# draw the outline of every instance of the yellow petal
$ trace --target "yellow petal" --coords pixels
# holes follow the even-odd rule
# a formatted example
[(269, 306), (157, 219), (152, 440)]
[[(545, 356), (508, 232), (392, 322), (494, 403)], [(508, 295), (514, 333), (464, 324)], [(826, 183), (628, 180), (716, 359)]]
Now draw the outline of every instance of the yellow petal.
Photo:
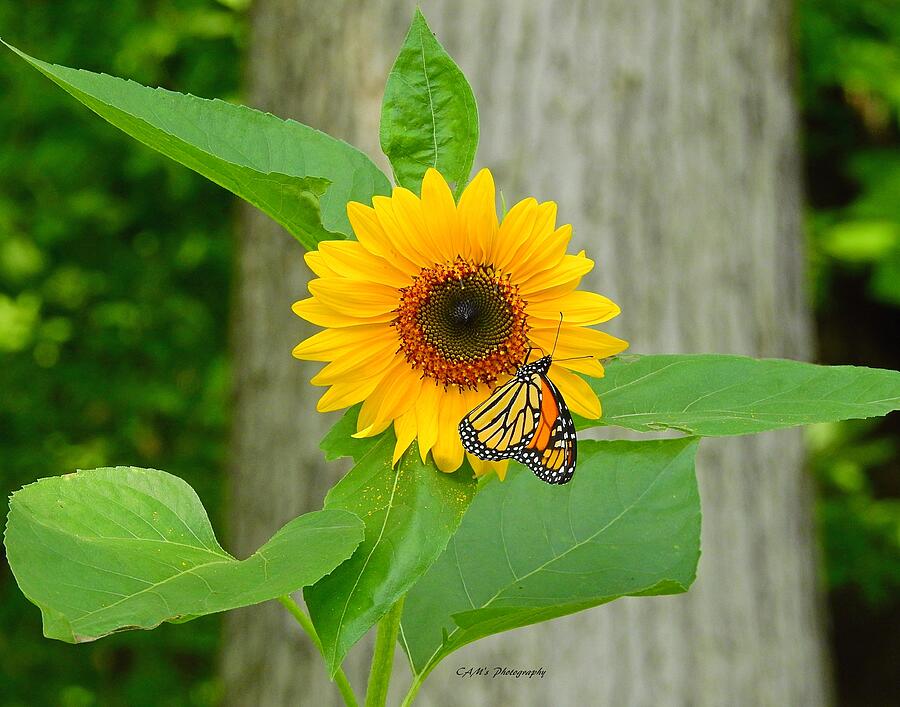
[(367, 398), (381, 380), (381, 375), (374, 375), (367, 378), (333, 384), (321, 397), (315, 406), (318, 412), (330, 412), (351, 406)]
[(505, 477), (508, 466), (508, 460), (494, 461), (484, 461), (466, 452), (466, 456), (474, 471), (477, 477), (485, 476), (491, 473), (495, 473), (502, 481)]
[(539, 249), (530, 253), (524, 257), (524, 262), (511, 267), (511, 274), (518, 281), (524, 281), (538, 273), (558, 267), (566, 254), (566, 250), (572, 235), (572, 226), (567, 224), (551, 232), (534, 238), (536, 242), (540, 243)]
[(354, 232), (358, 240), (369, 252), (381, 257), (408, 275), (416, 275), (421, 268), (403, 254), (392, 239), (385, 231), (374, 209), (356, 202), (349, 202), (347, 206), (347, 214)]
[(395, 446), (392, 461), (392, 466), (396, 465), (400, 458), (408, 448), (416, 436), (416, 413), (414, 407), (402, 415), (394, 420), (394, 429), (397, 440)]
[(518, 282), (520, 290), (526, 301), (546, 301), (556, 288), (565, 287), (574, 282), (574, 286), (560, 294), (565, 294), (574, 289), (582, 277), (593, 268), (593, 261), (585, 257), (583, 251), (576, 256), (566, 255), (558, 266), (538, 273), (523, 281)]
[(517, 203), (508, 211), (499, 227), (497, 237), (494, 242), (491, 254), (491, 261), (498, 270), (507, 272), (515, 256), (532, 232), (538, 213), (538, 202), (533, 198), (529, 197)]
[(587, 382), (577, 375), (555, 365), (551, 367), (550, 378), (557, 386), (571, 410), (588, 419), (598, 419), (601, 415), (601, 408), (599, 399)]
[(319, 244), (319, 251), (326, 266), (346, 277), (354, 280), (369, 281), (395, 288), (407, 287), (412, 281), (411, 277), (403, 272), (381, 257), (371, 254), (359, 241), (347, 241), (327, 241)]
[(304, 259), (307, 265), (313, 273), (319, 277), (337, 277), (340, 275), (330, 268), (325, 262), (322, 255), (319, 251), (309, 251), (304, 254)]
[(464, 397), (458, 394), (447, 393), (444, 397), (439, 411), (438, 438), (433, 448), (432, 453), (436, 464), (441, 471), (452, 472), (459, 468), (462, 463), (464, 450), (459, 435), (458, 426), (461, 419), (468, 410), (465, 408)]
[(294, 357), (306, 360), (331, 361), (343, 355), (346, 351), (370, 345), (373, 340), (381, 340), (391, 336), (397, 337), (392, 327), (386, 324), (368, 324), (337, 329), (329, 329), (317, 333), (303, 341), (294, 348), (292, 353)]
[(409, 239), (415, 238), (417, 251), (421, 253), (428, 265), (446, 261), (443, 246), (438, 239), (434, 238), (426, 221), (422, 203), (416, 195), (407, 189), (399, 188), (394, 190), (392, 201), (395, 217), (404, 229)]
[(474, 472), (476, 477), (480, 477), (485, 475), (490, 472), (489, 466), (490, 462), (484, 461), (473, 455), (467, 452), (465, 455)]
[(396, 315), (392, 311), (371, 317), (361, 317), (335, 311), (312, 297), (293, 303), (292, 308), (293, 312), (307, 321), (322, 327), (348, 327), (363, 324), (386, 323), (392, 321)]
[(384, 196), (376, 196), (372, 198), (375, 212), (382, 227), (400, 252), (420, 269), (432, 265), (433, 261), (426, 253), (427, 249), (423, 247), (421, 235), (416, 232), (413, 224), (409, 223), (402, 213), (398, 215), (393, 198)]
[(376, 283), (344, 278), (320, 278), (310, 281), (308, 286), (310, 291), (317, 299), (330, 308), (341, 313), (363, 317), (374, 317), (393, 312), (399, 305), (399, 294), (396, 289)]
[(382, 380), (365, 402), (361, 408), (357, 424), (358, 431), (370, 428), (379, 432), (387, 427), (393, 420), (409, 410), (416, 403), (421, 387), (421, 380), (418, 374), (411, 369), (405, 359), (397, 357), (386, 370)]
[(517, 250), (512, 256), (509, 264), (505, 266), (504, 272), (509, 272), (514, 281), (518, 283), (524, 282), (536, 272), (546, 270), (560, 261), (565, 254), (566, 240), (560, 249), (561, 237), (554, 239), (557, 205), (553, 202), (545, 202), (538, 205), (535, 210), (535, 219), (529, 232), (525, 233)]
[(555, 365), (596, 378), (602, 378), (606, 374), (602, 364), (595, 358), (584, 358), (566, 359), (564, 358), (558, 361), (553, 361)]
[(476, 476), (480, 478), (489, 474), (496, 474), (502, 482), (506, 477), (506, 471), (509, 466), (509, 459), (503, 459), (497, 462), (487, 462), (466, 452), (466, 456), (474, 471)]
[[(564, 324), (560, 330), (554, 357), (560, 359), (584, 356), (590, 356), (596, 358), (605, 358), (619, 353), (628, 347), (628, 342), (624, 341), (604, 332), (584, 327), (569, 327)], [(548, 353), (552, 352), (557, 328), (536, 328), (529, 331), (529, 339)]]
[(418, 400), (416, 402), (416, 421), (418, 432), (418, 443), (421, 457), (424, 464), (428, 453), (433, 447), (438, 437), (440, 401), (445, 391), (432, 379), (423, 380)]
[(457, 211), (465, 243), (463, 255), (477, 263), (486, 263), (488, 257), (493, 250), (493, 245), (499, 227), (497, 218), (495, 188), (493, 178), (488, 169), (481, 169), (463, 192), (459, 202)]
[(425, 223), (437, 250), (441, 257), (437, 262), (445, 262), (453, 260), (462, 253), (462, 246), (455, 202), (451, 190), (439, 172), (432, 167), (426, 170), (422, 185), (421, 201)]
[(392, 336), (381, 340), (373, 340), (364, 347), (359, 347), (344, 351), (341, 356), (324, 366), (310, 381), (313, 385), (330, 385), (345, 380), (350, 381), (363, 378), (382, 373), (392, 361), (397, 348), (397, 341)]
[(530, 302), (526, 308), (527, 314), (537, 327), (554, 326), (559, 323), (562, 312), (564, 324), (575, 325), (591, 325), (601, 323), (609, 320), (620, 314), (620, 307), (604, 296), (592, 292), (582, 291), (575, 291), (557, 299), (534, 302)]

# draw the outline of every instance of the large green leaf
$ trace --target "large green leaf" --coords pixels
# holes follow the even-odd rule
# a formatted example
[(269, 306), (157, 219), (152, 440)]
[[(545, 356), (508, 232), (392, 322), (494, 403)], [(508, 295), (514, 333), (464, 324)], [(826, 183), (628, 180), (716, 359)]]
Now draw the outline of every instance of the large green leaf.
[(12, 494), (5, 543), (9, 564), (24, 595), (42, 610), (45, 636), (69, 642), (91, 641), (118, 630), (137, 628), (150, 629), (160, 624), (263, 602), (312, 584), (348, 558), (363, 538), (362, 522), (351, 513), (339, 510), (325, 510), (301, 516), (288, 523), (248, 559), (239, 562), (218, 545), (202, 503), (187, 483), (162, 471), (122, 467), (85, 471), (40, 480)]
[(693, 580), (699, 555), (700, 505), (693, 468), (697, 439), (683, 438), (674, 440), (586, 442), (579, 443), (579, 467), (571, 483), (560, 487), (543, 484), (523, 468), (511, 469), (506, 481), (491, 480), (478, 494), (445, 552), (408, 594), (404, 607), (400, 639), (418, 676), (426, 674), (448, 653), (481, 637), (580, 611), (623, 596), (685, 592)]
[(417, 9), (403, 45), (389, 75), (383, 100), (380, 133), (381, 146), (391, 163), (397, 183), (418, 193), (426, 168), (435, 167), (451, 184), (455, 182), (458, 195), (468, 181), (477, 149), (479, 132), (477, 107), (472, 90), (462, 72), (436, 39), (420, 11)]
[[(362, 518), (366, 527), (364, 541), (348, 561), (304, 592), (305, 599), (323, 646), (323, 655), (334, 673), (350, 648), (391, 608), (428, 569), (446, 547), (475, 493), (476, 485), (471, 469), (466, 465), (454, 474), (441, 473), (432, 463), (422, 464), (415, 445), (403, 456), (395, 468), (391, 469), (391, 456), (395, 441), (390, 433), (380, 436), (358, 459), (357, 465), (326, 495), (325, 509), (345, 509)], [(355, 423), (355, 413), (345, 419)]]
[(134, 138), (203, 175), (263, 210), (288, 230), (309, 250), (323, 239), (343, 238), (352, 232), (344, 209), (349, 200), (370, 203), (373, 195), (391, 193), (389, 181), (364, 153), (341, 141), (299, 123), (237, 105), (147, 87), (115, 77), (50, 64), (34, 58), (7, 44), (9, 48), (92, 110)]
[(881, 416), (900, 407), (900, 372), (851, 366), (822, 366), (784, 359), (754, 359), (739, 355), (693, 355), (624, 356), (607, 363), (605, 378), (591, 380), (591, 385), (602, 401), (603, 415), (599, 420), (577, 420), (578, 426), (615, 425), (643, 432), (670, 429), (698, 436), (738, 435), (812, 423)]

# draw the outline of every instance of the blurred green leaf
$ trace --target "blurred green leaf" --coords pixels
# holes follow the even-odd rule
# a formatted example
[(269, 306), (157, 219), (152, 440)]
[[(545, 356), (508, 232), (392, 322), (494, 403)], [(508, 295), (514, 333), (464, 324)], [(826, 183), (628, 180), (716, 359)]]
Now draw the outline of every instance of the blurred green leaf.
[(389, 193), (390, 184), (368, 157), (348, 144), (299, 123), (237, 105), (147, 87), (110, 76), (50, 64), (34, 58), (7, 44), (9, 48), (92, 110), (138, 140), (194, 170), (257, 206), (285, 227), (308, 249), (315, 248), (318, 241), (343, 237), (351, 233), (344, 206), (351, 200), (370, 203), (373, 195)]
[(900, 223), (884, 220), (854, 220), (841, 222), (828, 229), (822, 236), (822, 247), (827, 254), (834, 258), (853, 263), (879, 261), (900, 246)]
[(782, 359), (756, 359), (733, 355), (686, 355), (622, 356), (606, 364), (606, 377), (589, 381), (602, 402), (603, 414), (599, 420), (575, 420), (580, 428), (602, 425), (615, 425), (643, 432), (669, 429), (699, 436), (741, 435), (811, 423), (881, 416), (900, 408), (900, 372), (851, 366), (823, 366)]
[(900, 307), (900, 246), (878, 262), (870, 282), (870, 288), (873, 295), (878, 299), (888, 304)]
[(512, 468), (505, 482), (492, 478), (482, 487), (446, 551), (409, 593), (404, 604), (401, 640), (416, 675), (427, 674), (438, 662), (459, 647), (485, 636), (573, 613), (628, 595), (672, 594), (686, 591), (693, 581), (700, 552), (700, 504), (694, 472), (697, 439), (640, 441), (579, 442), (579, 471), (567, 486), (545, 485), (520, 468)]
[[(0, 271), (11, 281), (24, 281), (39, 273), (44, 267), (44, 255), (34, 242), (26, 238), (10, 235), (7, 231), (0, 240)], [(0, 224), (0, 233), (2, 233), (3, 226)]]
[(838, 590), (852, 587), (870, 607), (877, 608), (889, 603), (900, 587), (900, 501), (884, 494), (884, 483), (876, 484), (874, 479), (881, 477), (891, 486), (892, 470), (900, 448), (895, 437), (880, 430), (886, 421), (866, 420), (814, 426), (808, 432), (811, 465), (818, 485), (817, 513), (828, 561), (825, 565), (829, 589)]
[(362, 522), (353, 514), (339, 510), (325, 510), (300, 516), (286, 525), (248, 559), (239, 562), (219, 547), (201, 501), (187, 483), (165, 472), (125, 467), (92, 470), (43, 479), (12, 494), (4, 542), (10, 566), (22, 592), (42, 611), (45, 636), (73, 643), (95, 640), (115, 631), (134, 628), (151, 629), (166, 621), (174, 621), (263, 602), (312, 584), (349, 557), (363, 537)]
[[(466, 465), (452, 475), (441, 472), (431, 462), (422, 464), (415, 443), (392, 469), (391, 458), (395, 441), (389, 432), (377, 438), (367, 451), (357, 457), (357, 465), (326, 495), (325, 508), (350, 511), (365, 521), (365, 539), (351, 558), (326, 577), (304, 591), (307, 606), (323, 646), (323, 654), (333, 673), (340, 665), (350, 648), (408, 591), (444, 550), (475, 494), (476, 486), (471, 469)], [(350, 439), (345, 455), (358, 454)]]
[(477, 105), (471, 88), (462, 72), (436, 39), (420, 10), (417, 8), (403, 45), (388, 77), (382, 105), (380, 136), (381, 147), (390, 160), (397, 183), (419, 194), (424, 172), (430, 167), (437, 169), (459, 194), (468, 181), (477, 149), (479, 132)]
[[(80, 119), (70, 97), (5, 49), (0, 54), (0, 135), (0, 251), (9, 240), (25, 242), (40, 252), (41, 270), (27, 253), (26, 269), (0, 267), (0, 291), (14, 302), (25, 292), (40, 298), (41, 307), (24, 347), (0, 353), (0, 391), (0, 484), (4, 498), (50, 469), (93, 468), (127, 460), (136, 466), (178, 470), (201, 495), (213, 521), (223, 515), (230, 385), (226, 338), (236, 197), (227, 191), (96, 119)], [(189, 630), (164, 623), (158, 630), (122, 632), (74, 650), (67, 644), (42, 638), (40, 619), (7, 571), (8, 582), (0, 581), (0, 704), (59, 705), (67, 688), (80, 685), (99, 705), (144, 707), (186, 704), (213, 707), (222, 691), (215, 669), (222, 614), (195, 619)], [(180, 92), (234, 99), (240, 95), (247, 17), (233, 12), (235, 33), (226, 37), (197, 36), (185, 18), (202, 10), (230, 11), (216, 0), (117, 0), (113, 12), (104, 0), (58, 0), (52, 3), (0, 3), (0, 35), (24, 47), (33, 47), (61, 64), (114, 73)], [(90, 316), (95, 305), (124, 300), (136, 302), (142, 319), (137, 335), (125, 340)], [(164, 57), (138, 48), (150, 27), (172, 34), (174, 51)], [(201, 238), (206, 255), (188, 270), (175, 266), (183, 241)], [(136, 235), (151, 234), (157, 247), (150, 257), (135, 246)], [(60, 343), (54, 322), (59, 316), (71, 321), (71, 337)], [(191, 311), (189, 323), (178, 315), (182, 305)]]
[(39, 297), (32, 293), (24, 292), (14, 299), (0, 293), (0, 352), (12, 352), (19, 351), (27, 347), (31, 340), (38, 325), (41, 302)]

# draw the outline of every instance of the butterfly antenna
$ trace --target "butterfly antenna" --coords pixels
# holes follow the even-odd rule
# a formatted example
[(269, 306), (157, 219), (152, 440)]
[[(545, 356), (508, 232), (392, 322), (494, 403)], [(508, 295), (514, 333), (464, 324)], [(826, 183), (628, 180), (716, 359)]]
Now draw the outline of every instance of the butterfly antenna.
[(559, 337), (562, 323), (563, 319), (563, 314), (564, 313), (560, 312), (560, 318), (555, 338), (552, 351), (551, 352), (551, 359), (555, 351)]

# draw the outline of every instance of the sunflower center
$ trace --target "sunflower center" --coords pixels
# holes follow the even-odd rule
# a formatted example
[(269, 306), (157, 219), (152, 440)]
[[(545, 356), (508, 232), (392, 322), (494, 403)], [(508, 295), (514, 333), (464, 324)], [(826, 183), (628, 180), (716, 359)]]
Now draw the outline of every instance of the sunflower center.
[(413, 284), (401, 290), (401, 301), (392, 324), (398, 330), (402, 350), (411, 366), (445, 386), (476, 388), (481, 382), (492, 386), (503, 373), (512, 374), (524, 360), (527, 352), (527, 326), (524, 302), (519, 295), (517, 287), (489, 266), (470, 264), (458, 257), (455, 262), (422, 269)]

